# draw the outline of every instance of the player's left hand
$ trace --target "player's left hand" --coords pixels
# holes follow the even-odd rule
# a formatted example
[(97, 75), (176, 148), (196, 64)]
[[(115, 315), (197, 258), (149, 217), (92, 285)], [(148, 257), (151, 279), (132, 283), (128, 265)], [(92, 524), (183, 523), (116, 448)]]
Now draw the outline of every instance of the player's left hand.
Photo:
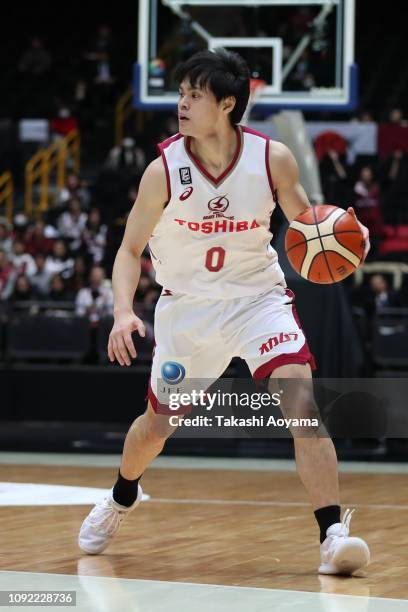
[(361, 223), (359, 221), (356, 215), (355, 211), (352, 207), (348, 207), (347, 212), (353, 216), (359, 225), (365, 242), (365, 247), (363, 257), (358, 267), (362, 267), (369, 251), (370, 251), (371, 246), (369, 236), (369, 232), (368, 228)]

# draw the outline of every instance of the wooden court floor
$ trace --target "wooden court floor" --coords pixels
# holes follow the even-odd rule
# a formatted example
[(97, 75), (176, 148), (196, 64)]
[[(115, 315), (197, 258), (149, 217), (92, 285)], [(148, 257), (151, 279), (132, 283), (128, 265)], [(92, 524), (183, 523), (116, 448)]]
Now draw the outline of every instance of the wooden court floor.
[[(143, 476), (142, 483), (151, 500), (140, 505), (123, 526), (117, 538), (104, 554), (96, 557), (84, 555), (77, 546), (78, 528), (91, 506), (29, 506), (0, 506), (1, 531), (0, 570), (64, 574), (86, 574), (98, 576), (293, 590), (408, 599), (408, 498), (407, 475), (341, 473), (343, 507), (356, 507), (351, 525), (352, 533), (366, 539), (371, 548), (372, 562), (368, 569), (355, 578), (319, 577), (316, 570), (319, 562), (318, 531), (305, 494), (295, 472), (282, 472), (187, 469), (151, 469)], [(31, 483), (110, 488), (116, 475), (115, 468), (76, 467), (47, 465), (0, 465), (0, 482)]]

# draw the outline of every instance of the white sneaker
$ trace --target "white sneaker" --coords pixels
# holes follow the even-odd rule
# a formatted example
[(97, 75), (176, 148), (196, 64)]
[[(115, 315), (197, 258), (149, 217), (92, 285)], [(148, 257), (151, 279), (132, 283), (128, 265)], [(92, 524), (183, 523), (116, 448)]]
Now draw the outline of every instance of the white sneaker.
[(121, 524), (128, 514), (141, 502), (143, 494), (141, 486), (138, 484), (138, 493), (135, 502), (129, 507), (123, 506), (114, 501), (112, 491), (100, 502), (96, 504), (84, 521), (79, 532), (78, 543), (80, 548), (85, 552), (89, 554), (98, 554), (103, 552), (119, 529)]
[(349, 537), (349, 527), (352, 515), (354, 511), (347, 509), (344, 514), (342, 522), (331, 525), (326, 532), (327, 536), (320, 547), (321, 559), (321, 564), (318, 570), (320, 574), (337, 574), (350, 575), (357, 570), (368, 565), (370, 558), (370, 552), (368, 546), (365, 541), (357, 537)]

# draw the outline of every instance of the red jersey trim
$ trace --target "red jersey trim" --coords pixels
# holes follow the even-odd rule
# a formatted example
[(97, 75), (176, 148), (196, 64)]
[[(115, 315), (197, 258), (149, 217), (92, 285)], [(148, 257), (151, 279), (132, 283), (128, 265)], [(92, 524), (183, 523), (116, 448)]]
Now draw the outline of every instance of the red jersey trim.
[(164, 150), (174, 142), (184, 137), (179, 133), (173, 136), (158, 144), (157, 147), (158, 153), (162, 158), (165, 170), (166, 178), (167, 189), (168, 199), (167, 204), (171, 198), (171, 188), (170, 175), (168, 167), (167, 160), (165, 155)]
[(150, 402), (153, 409), (156, 414), (171, 415), (176, 416), (190, 413), (192, 409), (192, 405), (184, 406), (177, 410), (171, 410), (168, 405), (160, 403), (155, 395), (151, 386), (151, 382), (149, 379), (147, 398)]
[(277, 355), (267, 362), (259, 367), (253, 374), (253, 379), (262, 379), (270, 376), (275, 369), (284, 365), (295, 364), (305, 365), (306, 363), (310, 363), (312, 371), (316, 369), (316, 365), (315, 360), (309, 349), (306, 341), (302, 348), (297, 353)]
[(269, 160), (269, 153), (270, 143), (271, 139), (266, 135), (247, 127), (242, 127), (243, 132), (245, 132), (257, 136), (266, 140), (265, 153), (265, 163), (268, 180), (273, 197), (275, 202), (277, 203), (277, 196), (272, 177)]
[(205, 168), (197, 157), (192, 153), (191, 148), (191, 137), (187, 137), (185, 140), (185, 145), (186, 151), (191, 160), (201, 173), (212, 183), (217, 186), (233, 171), (240, 156), (242, 150), (243, 142), (240, 126), (236, 126), (235, 130), (237, 135), (237, 144), (234, 156), (231, 162), (222, 174), (217, 178), (212, 176)]

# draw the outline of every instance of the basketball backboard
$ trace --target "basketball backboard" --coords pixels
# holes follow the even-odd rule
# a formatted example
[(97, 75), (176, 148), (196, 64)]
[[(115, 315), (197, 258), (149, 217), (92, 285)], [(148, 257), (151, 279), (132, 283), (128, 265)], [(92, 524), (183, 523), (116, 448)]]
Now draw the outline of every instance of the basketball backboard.
[(139, 24), (138, 57), (134, 75), (134, 105), (139, 108), (154, 109), (171, 109), (177, 104), (177, 84), (171, 79), (175, 66), (198, 50), (224, 47), (238, 52), (246, 59), (254, 78), (263, 79), (267, 84), (258, 97), (256, 103), (256, 110), (292, 109), (307, 110), (353, 110), (357, 104), (357, 68), (354, 62), (354, 0), (139, 0)]

